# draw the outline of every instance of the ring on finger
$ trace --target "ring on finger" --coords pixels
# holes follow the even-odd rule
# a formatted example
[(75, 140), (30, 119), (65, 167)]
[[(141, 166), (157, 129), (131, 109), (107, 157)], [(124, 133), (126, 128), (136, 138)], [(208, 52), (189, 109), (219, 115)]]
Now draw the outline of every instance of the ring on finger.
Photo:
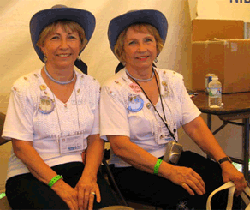
[(181, 185), (183, 188), (186, 184), (187, 183), (181, 183)]
[(91, 192), (92, 195), (96, 195), (96, 193), (95, 192)]

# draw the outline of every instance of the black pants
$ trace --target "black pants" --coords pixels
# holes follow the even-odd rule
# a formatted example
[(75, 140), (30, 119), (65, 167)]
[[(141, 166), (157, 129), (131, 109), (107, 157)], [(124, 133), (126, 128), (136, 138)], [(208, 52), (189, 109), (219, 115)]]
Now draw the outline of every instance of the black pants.
[[(51, 188), (37, 179), (30, 173), (26, 173), (28, 174), (24, 174), (9, 178), (6, 184), (6, 194), (10, 205), (12, 209), (59, 209), (57, 210), (69, 209), (67, 205)], [(75, 187), (81, 177), (84, 166), (81, 162), (75, 162), (73, 163), (69, 163), (52, 167), (51, 168), (59, 174), (63, 176), (63, 180), (67, 183), (72, 187)], [(111, 191), (109, 186), (101, 174), (98, 174), (98, 183), (101, 195), (101, 202), (99, 203), (95, 201), (94, 204), (94, 209), (110, 206), (119, 205), (115, 196)]]
[[(205, 158), (197, 154), (189, 152), (183, 152), (179, 161), (178, 165), (192, 168), (195, 171), (202, 177), (206, 185), (206, 194), (201, 196), (199, 195), (189, 195), (185, 189), (180, 186), (173, 183), (167, 179), (137, 169), (133, 167), (121, 167), (123, 168), (113, 167), (112, 170), (118, 186), (127, 200), (138, 202), (167, 209), (206, 209), (206, 200), (211, 192), (223, 184), (222, 172), (220, 166), (215, 162)], [(228, 191), (225, 190), (212, 197), (212, 209), (226, 209)], [(240, 197), (234, 199), (234, 209), (240, 209)]]

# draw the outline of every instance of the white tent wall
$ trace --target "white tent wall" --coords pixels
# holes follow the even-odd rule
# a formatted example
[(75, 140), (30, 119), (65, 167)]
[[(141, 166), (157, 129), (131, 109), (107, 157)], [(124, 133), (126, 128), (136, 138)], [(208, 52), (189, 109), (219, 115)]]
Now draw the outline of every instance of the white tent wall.
[[(90, 0), (60, 0), (10, 0), (0, 2), (0, 61), (1, 65), (0, 74), (0, 82), (1, 86), (0, 93), (0, 111), (6, 113), (8, 104), (8, 100), (10, 89), (14, 81), (22, 75), (42, 67), (43, 63), (39, 60), (37, 55), (33, 49), (30, 37), (29, 28), (29, 22), (33, 14), (40, 10), (50, 8), (56, 4), (64, 4), (69, 7), (85, 9), (91, 11), (96, 18), (96, 27), (91, 40), (84, 51), (81, 55), (82, 60), (86, 62), (88, 66), (88, 74), (92, 75), (101, 83), (114, 74), (118, 61), (110, 50), (107, 33), (109, 21), (116, 16), (125, 13), (129, 10), (138, 9), (157, 9), (164, 13), (169, 22), (169, 29), (165, 47), (159, 57), (159, 63), (157, 67), (173, 69), (183, 74), (185, 79), (186, 84), (190, 87), (191, 83), (191, 22), (189, 6), (189, 1), (185, 0)], [(8, 154), (12, 143), (8, 143), (0, 148), (1, 171), (0, 178), (0, 191), (4, 189), (4, 186), (7, 168)], [(195, 3), (192, 3), (192, 14), (196, 13)], [(193, 0), (191, 2), (197, 2)]]
[[(172, 69), (180, 73), (184, 76), (184, 81), (187, 87), (191, 88), (192, 81), (191, 48), (191, 35), (192, 27), (191, 20), (197, 17), (197, 5), (198, 7), (198, 17), (210, 19), (243, 19), (243, 13), (245, 19), (248, 14), (250, 4), (229, 4), (230, 0), (72, 0), (7, 0), (1, 0), (0, 5), (0, 61), (1, 65), (0, 74), (0, 111), (6, 113), (8, 104), (8, 100), (10, 89), (14, 81), (22, 75), (44, 66), (33, 49), (29, 32), (29, 22), (33, 14), (40, 10), (50, 8), (56, 4), (64, 4), (70, 7), (85, 9), (91, 11), (96, 18), (97, 24), (92, 38), (84, 51), (81, 55), (82, 60), (86, 62), (88, 66), (88, 73), (96, 78), (101, 84), (114, 73), (118, 61), (110, 50), (107, 34), (109, 22), (115, 16), (125, 13), (129, 10), (138, 9), (157, 9), (164, 13), (168, 20), (169, 24), (169, 30), (165, 46), (159, 57), (157, 67)], [(0, 147), (0, 161), (1, 165), (0, 182), (0, 192), (4, 190), (5, 179), (7, 168), (8, 155), (11, 147), (11, 142)], [(232, 131), (223, 131), (218, 138), (221, 145), (227, 149), (228, 141), (222, 141), (233, 135), (239, 140), (241, 131), (232, 127)], [(180, 129), (180, 140), (184, 145), (186, 149), (190, 149), (202, 153)], [(233, 152), (240, 156), (240, 150), (237, 154), (237, 152)], [(233, 146), (237, 151), (239, 149)]]
[(250, 1), (248, 0), (198, 0), (198, 17), (196, 18), (203, 19), (212, 19), (231, 20), (242, 20), (248, 22), (250, 22)]
[(63, 0), (59, 1), (55, 0), (11, 0), (6, 3), (0, 3), (1, 12), (0, 33), (0, 62), (2, 65), (0, 72), (1, 95), (0, 102), (0, 111), (6, 112), (8, 103), (8, 97), (10, 89), (14, 81), (22, 75), (30, 72), (43, 66), (42, 62), (38, 58), (32, 46), (29, 31), (29, 22), (33, 14), (40, 10), (50, 8), (54, 5), (59, 3), (64, 4), (70, 7), (86, 9), (92, 12), (96, 18), (96, 27), (91, 40), (84, 51), (81, 55), (82, 60), (86, 62), (88, 66), (88, 70), (89, 74), (95, 77), (101, 83), (113, 74), (118, 61), (110, 50), (107, 34), (108, 25), (110, 20), (116, 16), (125, 13), (129, 10), (136, 9), (145, 9), (150, 8), (159, 10), (165, 14), (169, 22), (169, 31), (164, 50), (160, 55), (158, 67), (173, 69), (184, 74), (186, 82), (192, 78), (186, 70), (190, 71), (191, 67), (190, 62), (190, 44), (191, 22), (188, 4), (188, 0), (170, 0), (166, 1), (162, 0), (96, 0), (92, 1), (74, 0), (75, 1)]

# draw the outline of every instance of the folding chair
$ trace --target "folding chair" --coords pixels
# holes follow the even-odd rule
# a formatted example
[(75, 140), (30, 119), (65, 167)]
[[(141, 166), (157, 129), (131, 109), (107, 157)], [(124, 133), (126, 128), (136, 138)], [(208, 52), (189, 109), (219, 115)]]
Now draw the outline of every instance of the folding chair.
[[(1, 111), (0, 114), (0, 146), (1, 146), (8, 142), (8, 141), (2, 138), (3, 126), (5, 118), (5, 113), (4, 115)], [(7, 197), (0, 193), (0, 195), (2, 195), (0, 199), (0, 209), (6, 210), (10, 210), (11, 209), (8, 202)]]
[(127, 202), (123, 196), (117, 185), (113, 175), (110, 169), (109, 165), (107, 161), (108, 160), (110, 159), (110, 150), (106, 149), (104, 151), (104, 157), (102, 161), (103, 165), (103, 169), (104, 173), (106, 173), (108, 180), (109, 183), (111, 187), (116, 193), (120, 200), (121, 204), (128, 207), (129, 206)]
[[(105, 149), (104, 152), (104, 157), (102, 163), (103, 163), (104, 171), (107, 175), (107, 177), (111, 187), (116, 193), (120, 199), (121, 200), (121, 204), (128, 207), (134, 207), (128, 203), (130, 203), (130, 202), (143, 205), (150, 206), (151, 206), (150, 204), (146, 202), (136, 201), (136, 199), (134, 200), (128, 200), (128, 202), (122, 194), (120, 190), (117, 185), (113, 175), (110, 169), (110, 164), (109, 166), (108, 161), (110, 158), (110, 151), (109, 149)], [(153, 208), (157, 210), (157, 207), (153, 207)]]

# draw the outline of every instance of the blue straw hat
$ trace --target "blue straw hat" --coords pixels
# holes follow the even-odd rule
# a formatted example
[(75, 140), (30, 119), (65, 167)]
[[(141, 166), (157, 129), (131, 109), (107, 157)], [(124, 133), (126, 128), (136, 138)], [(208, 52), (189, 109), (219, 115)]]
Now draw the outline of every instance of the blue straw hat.
[[(54, 22), (57, 21), (61, 20), (72, 21), (76, 22), (84, 29), (87, 41), (91, 39), (93, 31), (94, 31), (96, 23), (95, 18), (92, 14), (92, 13), (86, 10), (80, 9), (69, 8), (64, 5), (56, 5), (49, 9), (41, 10), (33, 16), (30, 22), (30, 30), (33, 46), (39, 57), (42, 62), (44, 62), (44, 55), (43, 53), (37, 45), (39, 38), (40, 33), (42, 32), (45, 27)], [(80, 64), (79, 61), (75, 61), (79, 64)], [(78, 67), (76, 63), (74, 64)]]
[(119, 35), (123, 32), (124, 29), (135, 23), (147, 23), (153, 26), (157, 29), (160, 36), (163, 40), (163, 42), (165, 42), (167, 34), (168, 28), (168, 23), (166, 18), (163, 13), (157, 10), (149, 9), (146, 9), (142, 10), (138, 10), (130, 11), (127, 13), (116, 17), (110, 21), (108, 32), (108, 36), (110, 43), (110, 47), (114, 54), (114, 48)]

